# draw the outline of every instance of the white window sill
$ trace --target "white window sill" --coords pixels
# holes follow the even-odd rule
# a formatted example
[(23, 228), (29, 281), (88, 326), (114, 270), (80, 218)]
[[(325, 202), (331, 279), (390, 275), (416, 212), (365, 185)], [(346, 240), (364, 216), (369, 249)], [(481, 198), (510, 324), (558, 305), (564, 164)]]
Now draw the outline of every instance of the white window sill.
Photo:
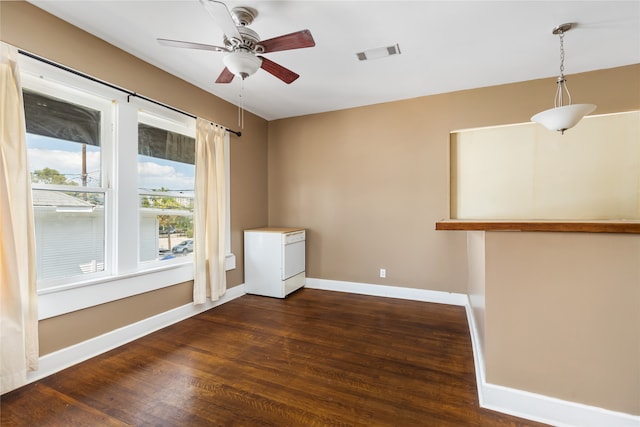
[[(182, 283), (193, 280), (193, 263), (184, 263), (164, 266), (129, 274), (98, 279), (81, 285), (62, 289), (47, 289), (39, 292), (38, 299), (38, 306), (39, 320), (50, 318), (105, 303)], [(225, 271), (236, 269), (236, 259), (234, 254), (226, 254)]]

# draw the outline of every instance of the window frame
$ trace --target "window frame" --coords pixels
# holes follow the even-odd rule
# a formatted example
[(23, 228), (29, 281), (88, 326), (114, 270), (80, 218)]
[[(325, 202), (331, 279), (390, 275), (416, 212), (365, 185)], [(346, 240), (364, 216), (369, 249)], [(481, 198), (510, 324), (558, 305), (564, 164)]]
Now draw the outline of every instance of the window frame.
[[(61, 278), (54, 286), (38, 290), (39, 320), (44, 319), (193, 280), (193, 258), (172, 260), (155, 263), (139, 262), (139, 221), (126, 220), (131, 215), (139, 218), (139, 195), (137, 181), (137, 134), (138, 112), (141, 107), (174, 121), (179, 116), (189, 117), (184, 114), (143, 100), (128, 93), (86, 77), (79, 73), (69, 71), (21, 54), (19, 61), (23, 87), (54, 96), (47, 88), (52, 85), (112, 100), (114, 110), (112, 124), (105, 126), (111, 133), (108, 147), (101, 146), (102, 178), (101, 187), (105, 192), (105, 239), (111, 243), (105, 244), (105, 262), (109, 261), (106, 274), (79, 276)], [(225, 140), (225, 162), (227, 213), (226, 234), (226, 271), (236, 269), (235, 255), (231, 252), (230, 227), (230, 163), (228, 134)], [(136, 236), (134, 245), (125, 244), (132, 235)]]
[(74, 284), (89, 281), (101, 280), (113, 274), (113, 239), (108, 238), (114, 227), (113, 220), (113, 192), (110, 184), (113, 179), (112, 168), (112, 162), (114, 147), (114, 127), (110, 124), (114, 122), (116, 113), (112, 94), (104, 86), (88, 80), (85, 87), (80, 86), (79, 82), (68, 73), (49, 65), (38, 63), (35, 59), (19, 57), (27, 60), (24, 65), (20, 60), (21, 80), (22, 88), (26, 89), (59, 99), (66, 102), (82, 105), (97, 110), (101, 112), (100, 177), (100, 186), (89, 187), (32, 183), (30, 188), (51, 191), (98, 193), (104, 196), (104, 259), (105, 267), (103, 271), (80, 275), (38, 279), (38, 292), (67, 288), (69, 280)]
[[(134, 98), (130, 102), (138, 108), (137, 123), (141, 123), (196, 138), (196, 119), (184, 115), (167, 109), (138, 98)], [(179, 258), (168, 260), (152, 260), (144, 261), (140, 260), (140, 252), (138, 249), (138, 268), (147, 269), (166, 265), (193, 262), (191, 256), (184, 259)], [(139, 183), (136, 187), (137, 193), (136, 203), (138, 207), (138, 222), (140, 222), (140, 197), (145, 195), (160, 196), (177, 197), (177, 195), (170, 192), (162, 192), (146, 191), (139, 189)], [(136, 139), (136, 166), (138, 161), (138, 139)], [(191, 198), (195, 201), (195, 190)], [(138, 239), (140, 236), (140, 231), (138, 228)], [(138, 133), (136, 123), (136, 136)]]

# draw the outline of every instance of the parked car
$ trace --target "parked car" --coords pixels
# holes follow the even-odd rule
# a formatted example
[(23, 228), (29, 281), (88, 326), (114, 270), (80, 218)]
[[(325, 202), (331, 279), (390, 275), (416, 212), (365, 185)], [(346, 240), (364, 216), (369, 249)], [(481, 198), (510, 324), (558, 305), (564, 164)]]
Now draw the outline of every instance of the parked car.
[(160, 226), (159, 229), (159, 233), (162, 234), (173, 234), (178, 232), (175, 227), (171, 226)]
[(185, 240), (172, 248), (172, 253), (176, 254), (180, 253), (181, 254), (185, 254), (191, 252), (193, 252), (193, 240)]

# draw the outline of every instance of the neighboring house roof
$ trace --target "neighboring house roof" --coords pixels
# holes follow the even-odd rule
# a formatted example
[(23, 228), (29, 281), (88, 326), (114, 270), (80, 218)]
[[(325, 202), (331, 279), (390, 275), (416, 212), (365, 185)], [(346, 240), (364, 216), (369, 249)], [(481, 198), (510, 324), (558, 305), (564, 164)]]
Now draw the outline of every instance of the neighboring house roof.
[(34, 206), (44, 206), (67, 207), (94, 207), (91, 203), (85, 201), (67, 194), (59, 191), (39, 190), (32, 190), (32, 198)]

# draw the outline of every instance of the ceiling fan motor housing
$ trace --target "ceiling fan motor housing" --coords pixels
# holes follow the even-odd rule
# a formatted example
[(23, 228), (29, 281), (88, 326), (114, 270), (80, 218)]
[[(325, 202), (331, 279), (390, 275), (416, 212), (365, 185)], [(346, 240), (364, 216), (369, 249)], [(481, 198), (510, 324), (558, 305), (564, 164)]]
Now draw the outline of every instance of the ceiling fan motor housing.
[(237, 28), (243, 40), (228, 39), (225, 35), (224, 40), (224, 45), (230, 49), (230, 50), (241, 49), (257, 53), (264, 53), (264, 48), (258, 44), (260, 42), (260, 38), (258, 34), (250, 28), (243, 26), (238, 26)]
[(248, 7), (236, 7), (231, 10), (231, 15), (237, 26), (247, 26), (251, 24), (258, 14), (258, 10)]

